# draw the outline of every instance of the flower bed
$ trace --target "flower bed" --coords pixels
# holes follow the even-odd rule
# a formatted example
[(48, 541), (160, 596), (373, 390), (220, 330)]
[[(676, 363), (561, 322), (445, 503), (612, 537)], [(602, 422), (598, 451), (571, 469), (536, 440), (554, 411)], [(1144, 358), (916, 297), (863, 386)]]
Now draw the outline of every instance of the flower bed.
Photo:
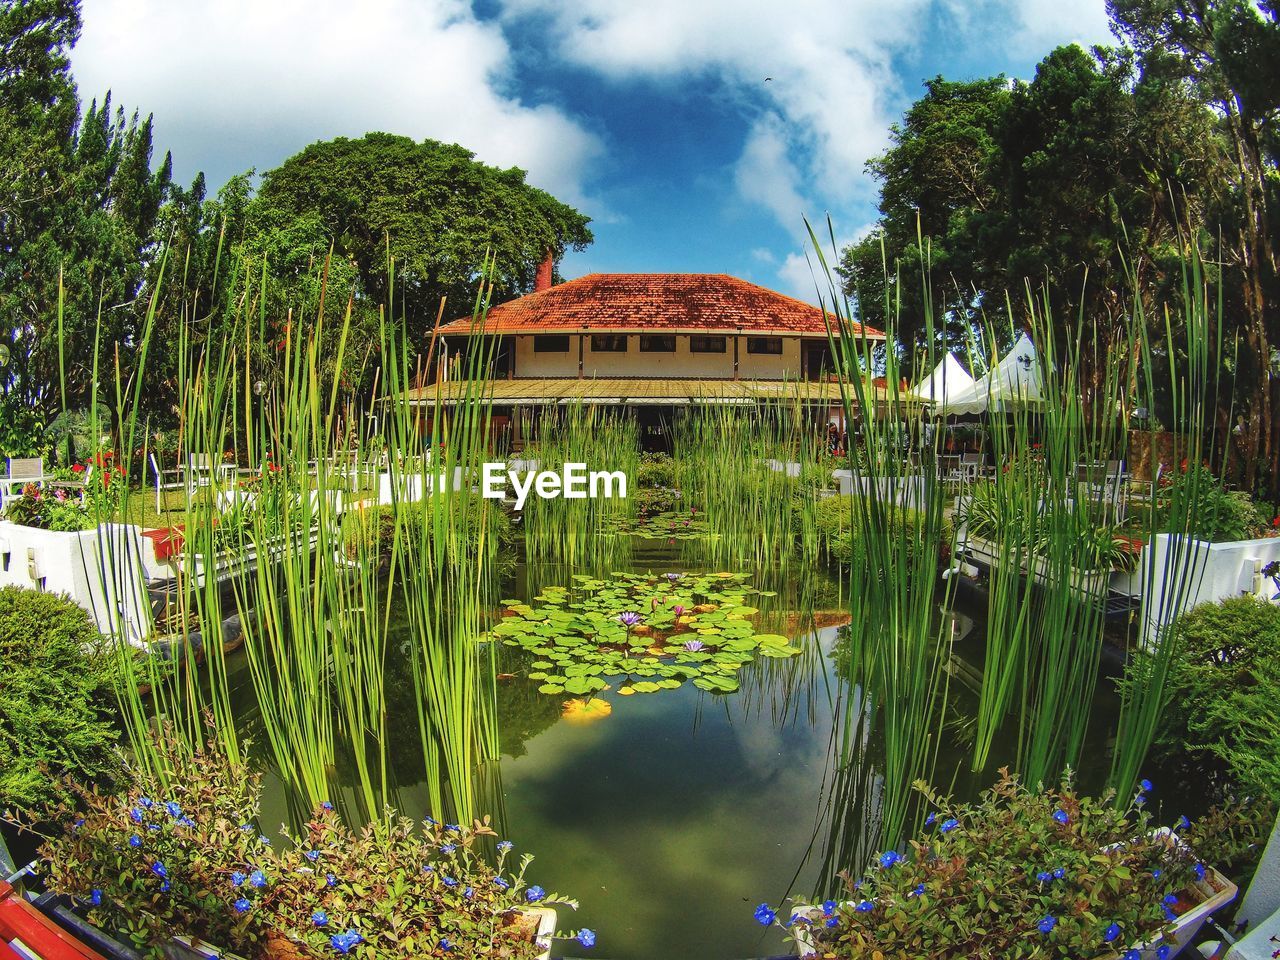
[[(174, 746), (166, 751), (172, 771), (166, 782), (131, 770), (129, 790), (112, 797), (81, 789), (78, 806), (63, 805), (49, 815), (59, 829), (46, 836), (41, 850), (51, 888), (80, 900), (93, 923), (145, 950), (166, 949), (175, 937), (186, 937), (189, 950), (204, 942), (246, 957), (329, 957), (341, 953), (373, 960), (411, 956), (490, 956), (524, 960), (547, 955), (546, 933), (555, 911), (524, 916), (552, 904), (577, 905), (526, 881), (529, 855), (511, 864), (512, 843), (497, 842), (492, 860), (481, 852), (497, 838), (486, 817), (468, 826), (384, 818), (357, 832), (345, 827), (330, 804), (321, 804), (297, 835), (284, 831), (278, 845), (259, 828), (260, 776), (218, 754), (212, 743), (207, 750), (186, 757)], [(590, 929), (571, 934), (584, 947), (595, 943)]]
[[(1253, 841), (1228, 812), (1215, 811), (1194, 826), (1182, 817), (1178, 834), (1153, 829), (1146, 804), (1147, 781), (1131, 803), (1121, 808), (1110, 795), (1097, 800), (1077, 796), (1068, 782), (1059, 789), (1033, 794), (1002, 770), (1002, 778), (977, 806), (955, 806), (920, 787), (937, 809), (927, 817), (925, 834), (911, 842), (907, 856), (890, 849), (863, 876), (846, 880), (847, 898), (798, 907), (783, 924), (805, 956), (851, 957), (1026, 958), (1164, 960), (1186, 943), (1210, 912), (1235, 897), (1235, 888), (1201, 859), (1229, 859), (1238, 846)], [(779, 923), (774, 909), (762, 903), (755, 916), (763, 924)]]

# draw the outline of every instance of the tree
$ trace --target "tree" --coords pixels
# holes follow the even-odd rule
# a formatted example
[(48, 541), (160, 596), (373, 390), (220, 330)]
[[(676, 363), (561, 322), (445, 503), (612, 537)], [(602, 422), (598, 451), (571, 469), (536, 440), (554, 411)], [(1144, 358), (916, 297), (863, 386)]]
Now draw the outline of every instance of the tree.
[[(447, 298), (449, 317), (469, 313), (486, 253), (495, 259), (495, 300), (505, 299), (531, 287), (536, 268), (548, 252), (558, 258), (567, 248), (582, 249), (592, 241), (588, 218), (526, 182), (524, 171), (514, 168), (503, 170), (480, 163), (464, 147), (373, 132), (358, 140), (344, 138), (313, 144), (266, 175), (250, 210), (245, 244), (292, 254), (289, 262), (277, 266), (284, 276), (298, 276), (332, 245), (338, 261), (351, 263), (358, 279), (358, 295), (378, 304), (385, 304), (389, 291), (388, 250), (395, 263), (395, 298), (404, 308), (414, 342), (421, 342), (438, 314), (440, 298)], [(271, 237), (289, 237), (283, 245)]]
[(148, 257), (155, 248), (153, 230), (169, 189), (171, 163), (168, 156), (152, 170), (152, 121), (111, 107), (109, 94), (81, 115), (77, 91), (69, 73), (68, 54), (80, 31), (79, 3), (48, 0), (19, 0), (0, 11), (0, 46), (7, 56), (0, 71), (0, 183), (0, 341), (9, 356), (0, 383), (9, 403), (35, 410), (46, 419), (64, 403), (83, 406), (94, 386), (92, 371), (96, 332), (107, 355), (118, 346), (127, 358), (145, 308), (138, 305)]
[[(985, 315), (998, 323), (1011, 307), (1014, 326), (1022, 323), (1034, 300), (1047, 292), (1056, 314), (1071, 320), (1082, 313), (1096, 337), (1096, 354), (1084, 358), (1097, 372), (1126, 315), (1133, 275), (1152, 302), (1162, 295), (1164, 278), (1160, 268), (1176, 255), (1178, 230), (1188, 203), (1197, 203), (1223, 162), (1209, 112), (1176, 85), (1151, 82), (1137, 73), (1133, 56), (1120, 49), (1085, 51), (1074, 45), (1055, 49), (1038, 66), (1032, 82), (1010, 84), (1002, 77), (961, 84), (934, 79), (894, 133), (892, 148), (869, 165), (882, 184), (879, 233), (844, 252), (845, 280), (868, 311), (864, 289), (873, 289), (883, 243), (892, 276), (901, 273), (902, 330), (909, 342), (920, 343), (924, 281), (919, 272), (922, 260), (932, 268), (935, 315), (962, 335)], [(1061, 324), (1063, 347), (1075, 323)]]
[(1276, 233), (1277, 149), (1280, 132), (1280, 26), (1275, 0), (1255, 4), (1246, 0), (1107, 0), (1114, 30), (1140, 54), (1144, 72), (1153, 77), (1185, 81), (1190, 91), (1218, 114), (1230, 151), (1234, 175), (1221, 181), (1236, 209), (1224, 226), (1231, 241), (1228, 251), (1245, 314), (1244, 344), (1237, 379), (1245, 381), (1236, 394), (1245, 405), (1246, 484), (1255, 485), (1258, 466), (1268, 465), (1273, 479), (1280, 475), (1280, 380), (1272, 374), (1272, 346), (1280, 342), (1280, 310), (1278, 306)]

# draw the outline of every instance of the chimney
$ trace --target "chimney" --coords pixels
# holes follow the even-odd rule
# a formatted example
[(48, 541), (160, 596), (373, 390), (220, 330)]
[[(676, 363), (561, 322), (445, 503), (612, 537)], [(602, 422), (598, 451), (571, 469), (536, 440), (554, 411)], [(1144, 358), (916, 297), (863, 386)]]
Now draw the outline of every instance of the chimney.
[(553, 251), (548, 250), (544, 259), (537, 267), (533, 292), (540, 292), (551, 289), (555, 262)]

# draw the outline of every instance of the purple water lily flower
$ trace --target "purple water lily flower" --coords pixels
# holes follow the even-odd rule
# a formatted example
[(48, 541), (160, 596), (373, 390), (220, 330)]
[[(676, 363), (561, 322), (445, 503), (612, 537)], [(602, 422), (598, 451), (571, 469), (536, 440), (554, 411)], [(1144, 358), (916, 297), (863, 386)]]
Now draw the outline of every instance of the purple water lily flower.
[(673, 613), (677, 618), (681, 616), (685, 613), (685, 606), (676, 604), (673, 608)]
[(674, 583), (680, 579), (684, 575), (681, 573), (667, 573), (665, 575), (668, 580)]
[(625, 626), (629, 628), (634, 626), (640, 622), (642, 618), (640, 614), (633, 611), (628, 611), (620, 614), (617, 619)]
[(706, 647), (703, 641), (694, 639), (687, 641), (683, 644), (683, 648), (687, 651), (692, 652), (697, 652), (701, 651)]

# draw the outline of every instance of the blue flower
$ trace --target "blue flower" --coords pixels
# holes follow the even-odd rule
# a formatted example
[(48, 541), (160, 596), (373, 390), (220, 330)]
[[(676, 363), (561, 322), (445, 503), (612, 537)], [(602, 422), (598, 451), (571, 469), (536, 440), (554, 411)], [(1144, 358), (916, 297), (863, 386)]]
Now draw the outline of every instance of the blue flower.
[(249, 832), (254, 829), (251, 823), (244, 823), (240, 825), (239, 829), (244, 832)]
[(1059, 880), (1064, 878), (1066, 874), (1065, 868), (1059, 867), (1052, 871), (1052, 875), (1055, 880)]
[(930, 812), (927, 816), (924, 822), (926, 826), (932, 826), (935, 821), (937, 816), (935, 812)]
[(874, 902), (869, 900), (862, 900), (857, 904), (855, 908), (857, 912), (867, 913), (872, 911), (876, 908)]
[(583, 928), (578, 933), (575, 939), (585, 948), (593, 948), (596, 942), (596, 933), (588, 928)]
[(1157, 949), (1156, 954), (1157, 960), (1168, 960), (1172, 952), (1171, 947), (1167, 945), (1162, 945)]
[(882, 868), (889, 869), (899, 863), (902, 859), (901, 855), (896, 851), (891, 850), (884, 853), (880, 856), (879, 861)]
[(1191, 824), (1186, 815), (1181, 815), (1175, 825), (1178, 830), (1186, 830), (1190, 828)]
[(129, 841), (129, 845), (134, 848), (140, 847), (142, 843), (142, 840), (140, 836), (135, 834), (130, 837)]
[(173, 801), (169, 801), (165, 803), (165, 808), (171, 818), (178, 819), (183, 816), (183, 812), (179, 804)]
[(1048, 883), (1052, 881), (1052, 875), (1046, 871), (1042, 871), (1036, 874), (1036, 879), (1041, 883)]
[(508, 840), (502, 840), (497, 845), (497, 850), (504, 852), (508, 851), (513, 848), (514, 844)]
[(326, 885), (331, 888), (336, 886), (338, 882), (336, 876), (332, 873), (326, 873)]
[(908, 897), (918, 897), (923, 896), (925, 889), (924, 883), (920, 883), (912, 890), (908, 892)]
[(135, 807), (130, 810), (130, 818), (136, 823), (143, 823), (145, 815), (142, 809)]
[(231, 874), (231, 881), (234, 887), (240, 887), (246, 879), (246, 875), (242, 872), (236, 871)]
[(1139, 785), (1142, 792), (1147, 793), (1151, 792), (1154, 788), (1152, 782), (1148, 779), (1143, 779), (1141, 780)]
[(1141, 954), (1139, 950), (1135, 949), (1128, 949), (1122, 956), (1122, 960), (1141, 960)]
[(825, 926), (829, 928), (833, 928), (837, 926), (840, 920), (836, 917), (831, 917), (825, 921)]
[(458, 824), (451, 824), (447, 823), (444, 825), (444, 829), (449, 832), (460, 832)]
[(93, 906), (101, 906), (103, 895), (101, 889), (94, 888), (91, 892), (90, 900)]
[(332, 811), (334, 808), (331, 802), (326, 800), (321, 802), (320, 807), (327, 811)]
[(442, 880), (445, 885), (450, 888), (453, 888), (457, 886), (458, 882), (456, 879), (448, 877), (443, 877)]
[(271, 843), (270, 839), (264, 835), (260, 835), (258, 838), (258, 843), (269, 846)]
[(167, 871), (164, 865), (161, 861), (155, 861), (151, 866), (151, 871), (157, 876), (163, 878), (167, 877)]
[(1163, 899), (1163, 903), (1170, 906), (1176, 904), (1178, 899), (1176, 895), (1172, 893), (1166, 895)]
[(1051, 915), (1046, 915), (1038, 924), (1039, 931), (1043, 934), (1048, 934), (1057, 926), (1057, 919)]
[(501, 877), (494, 877), (493, 884), (503, 891), (509, 889), (510, 885), (508, 881)]
[(139, 805), (145, 809), (149, 809), (153, 806), (153, 801), (149, 798), (144, 796), (144, 797), (139, 798)]
[(81, 817), (76, 819), (73, 825), (73, 829), (77, 829), (77, 830), (85, 824), (85, 818)]
[(259, 889), (264, 888), (267, 884), (267, 878), (261, 870), (254, 870), (249, 876), (248, 880), (251, 886)]
[(446, 854), (452, 854), (456, 849), (456, 845), (451, 843), (445, 843), (439, 848), (442, 853)]
[(773, 924), (776, 918), (776, 912), (766, 903), (761, 903), (755, 910), (753, 915), (756, 921), (763, 926), (769, 926)]
[(1196, 863), (1193, 868), (1194, 875), (1198, 881), (1204, 881), (1206, 870), (1202, 863)]
[(1152, 869), (1152, 877), (1155, 879), (1159, 879), (1163, 876), (1163, 871), (1159, 868)]
[(171, 887), (169, 880), (166, 879), (161, 882), (160, 889), (161, 893), (168, 893)]
[(313, 924), (317, 927), (325, 927), (329, 922), (329, 918), (325, 911), (321, 909), (317, 909), (312, 913), (311, 918)]
[(953, 818), (945, 821), (940, 825), (939, 830), (944, 834), (954, 829), (959, 826), (959, 821)]
[(190, 818), (182, 815), (176, 822), (177, 825), (185, 827), (195, 827), (195, 822)]
[(434, 819), (434, 818), (430, 816), (425, 816), (425, 822), (430, 825), (438, 825), (438, 821)]
[(537, 884), (528, 888), (525, 895), (528, 902), (537, 902), (543, 899), (546, 895), (544, 889)]
[(245, 897), (241, 897), (235, 900), (233, 905), (237, 913), (244, 913), (249, 911), (252, 907), (252, 902)]
[(343, 954), (347, 953), (358, 944), (363, 941), (363, 937), (354, 929), (350, 929), (342, 933), (330, 936), (330, 945), (337, 952)]
[(827, 900), (822, 903), (822, 908), (824, 916), (831, 916), (836, 912), (837, 904), (835, 900)]
[(439, 943), (440, 948), (445, 951), (448, 952), (452, 951), (453, 947), (452, 943), (446, 938), (442, 937)]
[(320, 855), (320, 851), (316, 850), (309, 850), (304, 852), (304, 856), (311, 862), (316, 862)]
[(474, 896), (474, 890), (472, 886), (467, 886), (464, 890), (464, 897), (469, 899)]
[(1121, 936), (1121, 929), (1118, 924), (1112, 922), (1103, 933), (1104, 942), (1111, 943)]
[(1053, 814), (1053, 819), (1060, 824), (1067, 825), (1070, 821), (1069, 815), (1063, 809), (1057, 809)]

